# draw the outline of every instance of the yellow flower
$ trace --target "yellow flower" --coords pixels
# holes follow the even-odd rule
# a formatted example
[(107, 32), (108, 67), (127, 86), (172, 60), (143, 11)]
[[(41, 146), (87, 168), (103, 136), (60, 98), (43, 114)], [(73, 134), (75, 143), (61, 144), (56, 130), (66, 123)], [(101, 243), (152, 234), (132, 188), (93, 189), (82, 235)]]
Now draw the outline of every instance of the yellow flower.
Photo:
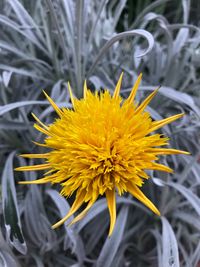
[(145, 169), (172, 172), (172, 169), (156, 162), (159, 155), (170, 154), (190, 154), (187, 152), (173, 149), (161, 148), (160, 147), (168, 144), (168, 138), (164, 137), (160, 134), (151, 133), (183, 116), (183, 114), (175, 115), (159, 121), (153, 121), (149, 114), (145, 109), (148, 104), (157, 93), (158, 89), (152, 93), (139, 105), (133, 102), (142, 77), (140, 74), (128, 98), (124, 101), (119, 95), (123, 75), (121, 75), (112, 97), (108, 91), (92, 94), (84, 83), (84, 98), (79, 100), (74, 98), (69, 83), (68, 86), (73, 106), (73, 110), (65, 108), (60, 109), (45, 92), (47, 98), (59, 116), (53, 123), (47, 126), (42, 123), (33, 113), (33, 115), (38, 124), (33, 125), (37, 130), (47, 135), (43, 144), (37, 144), (50, 148), (50, 151), (44, 154), (24, 154), (23, 157), (30, 158), (44, 158), (46, 163), (38, 165), (20, 167), (15, 170), (23, 171), (47, 170), (43, 178), (33, 181), (24, 181), (19, 183), (24, 184), (41, 184), (49, 182), (61, 184), (62, 188), (61, 194), (66, 197), (69, 197), (76, 192), (76, 198), (68, 214), (61, 220), (52, 226), (54, 229), (63, 223), (80, 208), (82, 204), (87, 203), (86, 207), (79, 215), (75, 217), (72, 223), (76, 222), (83, 218), (94, 203), (98, 197), (105, 194), (110, 215), (110, 226), (109, 235), (111, 235), (116, 221), (116, 193), (122, 195), (125, 191), (130, 193), (155, 213), (160, 215), (160, 213), (154, 205), (142, 192), (139, 188), (143, 185), (144, 181), (150, 177), (145, 173)]

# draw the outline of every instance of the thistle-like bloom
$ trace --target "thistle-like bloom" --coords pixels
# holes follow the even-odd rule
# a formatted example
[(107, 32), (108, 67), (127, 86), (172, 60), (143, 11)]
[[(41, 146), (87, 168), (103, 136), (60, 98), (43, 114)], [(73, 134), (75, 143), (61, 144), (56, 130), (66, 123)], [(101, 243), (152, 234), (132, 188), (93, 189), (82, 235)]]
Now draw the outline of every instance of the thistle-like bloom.
[(145, 109), (146, 107), (156, 94), (158, 89), (153, 92), (138, 106), (134, 100), (142, 75), (140, 74), (128, 98), (124, 101), (119, 95), (123, 75), (121, 75), (112, 96), (110, 95), (109, 91), (94, 94), (87, 89), (86, 82), (84, 85), (84, 98), (79, 100), (74, 98), (69, 84), (68, 84), (73, 110), (65, 108), (60, 109), (45, 92), (47, 98), (59, 116), (52, 124), (45, 126), (34, 114), (33, 116), (37, 122), (34, 126), (37, 130), (43, 133), (47, 136), (41, 145), (51, 149), (46, 154), (24, 154), (23, 157), (30, 158), (44, 158), (46, 163), (38, 165), (20, 167), (15, 170), (22, 171), (26, 171), (47, 170), (43, 178), (33, 181), (29, 181), (19, 182), (22, 184), (41, 184), (51, 182), (52, 184), (57, 183), (62, 185), (61, 194), (66, 197), (76, 194), (75, 200), (67, 215), (61, 220), (52, 226), (54, 228), (58, 227), (77, 211), (85, 202), (87, 204), (86, 208), (78, 215), (73, 219), (72, 224), (83, 218), (95, 202), (99, 196), (106, 196), (110, 217), (110, 226), (109, 235), (111, 235), (116, 221), (116, 194), (121, 195), (127, 191), (140, 201), (155, 213), (160, 216), (160, 213), (154, 205), (140, 190), (145, 180), (149, 178), (145, 170), (154, 170), (163, 171), (171, 173), (172, 169), (156, 162), (159, 158), (159, 155), (176, 154), (190, 154), (187, 152), (173, 149), (161, 148), (167, 145), (169, 139), (158, 133), (151, 133), (169, 123), (170, 123), (183, 116), (183, 114), (178, 114), (162, 120), (157, 121), (153, 121), (149, 113)]

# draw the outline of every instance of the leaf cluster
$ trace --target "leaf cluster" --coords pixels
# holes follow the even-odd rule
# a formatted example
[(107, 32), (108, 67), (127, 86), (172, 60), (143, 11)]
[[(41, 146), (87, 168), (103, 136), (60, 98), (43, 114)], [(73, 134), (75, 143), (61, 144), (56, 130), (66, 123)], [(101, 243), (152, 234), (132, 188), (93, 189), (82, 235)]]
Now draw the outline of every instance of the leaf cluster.
[[(140, 0), (133, 6), (126, 0), (95, 1), (9, 0), (0, 2), (0, 153), (0, 217), (1, 221), (0, 236), (0, 265), (7, 267), (31, 266), (35, 267), (54, 266), (125, 267), (123, 266), (150, 267), (196, 267), (200, 260), (200, 201), (199, 197), (200, 173), (199, 133), (200, 123), (199, 85), (200, 57), (200, 36), (198, 15), (194, 11), (194, 1), (177, 1), (178, 17), (174, 16), (172, 10), (175, 1), (165, 0), (147, 1), (143, 7)], [(42, 90), (46, 90), (59, 106), (72, 107), (67, 90), (67, 80), (71, 83), (75, 96), (82, 97), (83, 80), (87, 79), (88, 87), (92, 90), (101, 90), (105, 88), (113, 90), (121, 71), (125, 71), (121, 94), (126, 98), (138, 74), (143, 72), (143, 80), (137, 100), (141, 101), (147, 94), (161, 84), (162, 86), (157, 96), (152, 102), (148, 109), (154, 119), (158, 120), (180, 112), (185, 112), (184, 118), (163, 129), (162, 133), (170, 137), (172, 147), (189, 151), (192, 155), (170, 156), (160, 159), (175, 170), (174, 174), (165, 174), (158, 172), (151, 172), (152, 179), (145, 184), (144, 191), (161, 211), (162, 217), (158, 218), (130, 196), (124, 196), (117, 199), (118, 214), (115, 229), (111, 238), (107, 237), (109, 218), (105, 199), (99, 199), (85, 218), (70, 228), (65, 225), (56, 231), (51, 229), (51, 224), (67, 213), (74, 199), (65, 199), (58, 194), (59, 187), (46, 185), (18, 186), (16, 182), (25, 178), (28, 180), (40, 178), (41, 173), (30, 172), (22, 174), (14, 173), (13, 168), (34, 163), (18, 157), (21, 153), (42, 153), (45, 149), (36, 147), (32, 140), (39, 142), (44, 138), (32, 128), (34, 121), (30, 113), (36, 114), (44, 123), (49, 124), (57, 117), (43, 95)], [(133, 7), (134, 16), (130, 15)], [(118, 32), (122, 27), (124, 32)]]

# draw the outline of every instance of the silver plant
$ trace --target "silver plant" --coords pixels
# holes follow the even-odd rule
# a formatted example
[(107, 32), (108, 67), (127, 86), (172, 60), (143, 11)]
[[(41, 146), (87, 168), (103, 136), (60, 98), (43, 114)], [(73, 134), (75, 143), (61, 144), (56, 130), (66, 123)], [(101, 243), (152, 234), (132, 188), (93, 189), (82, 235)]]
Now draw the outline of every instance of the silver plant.
[[(146, 1), (134, 1), (134, 20), (131, 15), (131, 4), (125, 0), (93, 0), (45, 0), (30, 1), (26, 0), (0, 0), (0, 157), (1, 161), (0, 212), (1, 221), (0, 240), (0, 266), (11, 267), (19, 266), (56, 267), (68, 266), (117, 267), (127, 266), (146, 267), (197, 267), (200, 260), (200, 201), (199, 197), (200, 173), (199, 133), (200, 123), (199, 85), (200, 49), (200, 37), (198, 15), (191, 25), (191, 13), (194, 7), (189, 0), (172, 1), (168, 0)], [(27, 186), (17, 185), (17, 181), (22, 180), (22, 175), (29, 175), (28, 179), (37, 179), (36, 173), (21, 174), (13, 172), (14, 166), (25, 165), (24, 159), (20, 159), (17, 155), (21, 153), (32, 153), (37, 150), (31, 140), (42, 140), (42, 136), (35, 131), (32, 126), (34, 122), (30, 112), (34, 112), (45, 123), (50, 123), (56, 116), (42, 94), (44, 88), (60, 107), (65, 106), (72, 108), (66, 88), (69, 81), (77, 98), (82, 97), (82, 89), (85, 78), (91, 90), (112, 89), (123, 70), (124, 76), (122, 95), (126, 96), (138, 74), (143, 72), (143, 82), (140, 88), (138, 102), (150, 91), (161, 84), (162, 86), (157, 97), (148, 108), (154, 119), (160, 119), (181, 110), (185, 115), (181, 122), (177, 122), (162, 129), (169, 136), (174, 147), (191, 151), (191, 156), (168, 156), (168, 164), (174, 168), (175, 173), (168, 175), (157, 172), (150, 173), (153, 179), (143, 188), (162, 212), (162, 218), (154, 217), (146, 208), (131, 198), (121, 196), (118, 200), (118, 215), (114, 233), (111, 238), (107, 237), (109, 219), (104, 199), (99, 199), (85, 218), (78, 224), (70, 228), (65, 225), (56, 231), (50, 229), (53, 220), (66, 214), (71, 204), (70, 199), (65, 199), (58, 194), (57, 187), (31, 185)], [(178, 10), (179, 17), (170, 17), (170, 7)], [(123, 31), (119, 32), (121, 26)], [(128, 16), (132, 18), (130, 22)]]

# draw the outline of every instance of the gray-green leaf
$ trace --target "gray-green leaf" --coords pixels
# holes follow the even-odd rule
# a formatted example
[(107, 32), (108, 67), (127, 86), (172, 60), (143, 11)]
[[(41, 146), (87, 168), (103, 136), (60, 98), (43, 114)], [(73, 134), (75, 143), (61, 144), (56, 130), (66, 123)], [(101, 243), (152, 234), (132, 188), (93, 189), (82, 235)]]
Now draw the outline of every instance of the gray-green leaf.
[(3, 212), (5, 224), (6, 231), (9, 242), (22, 254), (26, 254), (27, 248), (26, 243), (24, 239), (21, 227), (21, 223), (19, 214), (17, 201), (16, 192), (14, 181), (13, 170), (13, 158), (16, 152), (12, 152), (8, 157), (4, 168), (2, 179), (2, 194)]

